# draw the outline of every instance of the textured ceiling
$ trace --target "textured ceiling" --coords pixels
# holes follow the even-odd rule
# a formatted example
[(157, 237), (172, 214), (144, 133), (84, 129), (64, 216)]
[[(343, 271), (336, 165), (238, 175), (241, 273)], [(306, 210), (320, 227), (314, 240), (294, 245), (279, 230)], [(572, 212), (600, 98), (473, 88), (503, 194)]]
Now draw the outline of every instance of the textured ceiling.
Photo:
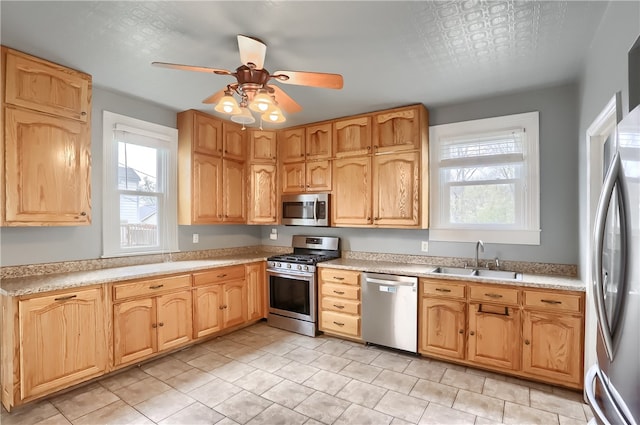
[(571, 81), (578, 77), (593, 34), (607, 6), (604, 1), (380, 1), (372, 2), (294, 1), (230, 2), (210, 1), (42, 2), (1, 0), (1, 44), (93, 74), (94, 85), (119, 91), (179, 110), (193, 108), (213, 112), (200, 102), (232, 81), (231, 77), (151, 67), (151, 61), (170, 62), (235, 70), (240, 64), (236, 35), (243, 34), (259, 38), (267, 44), (265, 68), (271, 71), (292, 70), (339, 73), (344, 75), (343, 91), (278, 84), (304, 108), (301, 112), (288, 116), (287, 125), (306, 123), (413, 103), (422, 103), (429, 107)]

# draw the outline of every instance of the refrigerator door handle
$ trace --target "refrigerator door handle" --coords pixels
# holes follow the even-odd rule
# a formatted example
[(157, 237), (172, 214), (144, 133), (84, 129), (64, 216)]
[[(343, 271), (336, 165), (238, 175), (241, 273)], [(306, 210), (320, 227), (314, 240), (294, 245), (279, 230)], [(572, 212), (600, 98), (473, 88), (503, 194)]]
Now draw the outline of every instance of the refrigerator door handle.
[(598, 424), (611, 425), (601, 408), (595, 395), (594, 388), (594, 384), (596, 379), (598, 379), (597, 373), (598, 371), (598, 365), (596, 364), (589, 369), (585, 378), (585, 384), (584, 391), (589, 404), (593, 412), (596, 417)]
[(602, 276), (602, 258), (604, 241), (605, 225), (608, 210), (620, 169), (621, 163), (618, 151), (616, 152), (604, 181), (600, 198), (597, 205), (593, 238), (593, 256), (592, 260), (593, 268), (593, 286), (594, 288), (596, 313), (598, 325), (600, 329), (606, 353), (609, 359), (613, 360), (614, 355), (613, 346), (613, 329), (610, 328), (605, 307), (605, 301), (604, 282)]

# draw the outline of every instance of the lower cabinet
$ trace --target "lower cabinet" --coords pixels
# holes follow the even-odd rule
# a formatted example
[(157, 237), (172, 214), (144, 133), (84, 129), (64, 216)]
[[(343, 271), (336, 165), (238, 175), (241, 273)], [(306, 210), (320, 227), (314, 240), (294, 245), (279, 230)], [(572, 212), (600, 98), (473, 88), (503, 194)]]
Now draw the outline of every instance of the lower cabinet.
[(17, 297), (1, 296), (2, 328), (1, 338), (2, 368), (1, 378), (2, 390), (2, 403), (8, 411), (13, 407), (101, 375), (109, 369), (108, 340), (108, 330), (111, 324), (107, 314), (108, 300), (107, 285), (96, 286)]
[[(192, 304), (189, 274), (162, 279), (156, 279), (114, 285), (113, 328), (114, 362), (115, 366), (123, 365), (144, 359), (156, 353), (172, 349), (186, 344), (192, 340)], [(118, 299), (118, 293), (126, 293), (130, 291), (140, 293), (139, 297), (129, 297), (122, 300)]]
[(194, 338), (201, 338), (218, 332), (226, 328), (242, 324), (248, 320), (247, 289), (247, 283), (245, 279), (245, 265), (218, 268), (193, 274), (195, 288), (193, 305), (194, 317)]
[(247, 320), (257, 320), (267, 317), (266, 300), (267, 295), (266, 290), (266, 276), (265, 274), (266, 266), (265, 262), (255, 263), (245, 265), (245, 273), (247, 285)]
[(506, 285), (495, 285), (439, 279), (420, 278), (419, 350), (421, 354), (519, 376), (541, 380), (550, 383), (575, 388), (582, 388), (583, 381), (584, 319), (584, 294), (579, 292), (539, 289), (527, 289)]
[(319, 312), (319, 329), (326, 333), (345, 337), (356, 340), (361, 340), (361, 303), (360, 272), (325, 268), (321, 268), (319, 275), (319, 300), (318, 304)]

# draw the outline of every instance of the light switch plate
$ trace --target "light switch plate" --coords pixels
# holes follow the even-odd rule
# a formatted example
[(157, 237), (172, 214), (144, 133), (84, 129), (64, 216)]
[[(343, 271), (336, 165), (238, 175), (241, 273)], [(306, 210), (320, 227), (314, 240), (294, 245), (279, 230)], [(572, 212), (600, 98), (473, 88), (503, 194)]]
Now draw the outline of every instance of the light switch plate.
[(422, 241), (421, 244), (421, 251), (424, 252), (428, 252), (428, 245), (429, 245), (428, 241)]

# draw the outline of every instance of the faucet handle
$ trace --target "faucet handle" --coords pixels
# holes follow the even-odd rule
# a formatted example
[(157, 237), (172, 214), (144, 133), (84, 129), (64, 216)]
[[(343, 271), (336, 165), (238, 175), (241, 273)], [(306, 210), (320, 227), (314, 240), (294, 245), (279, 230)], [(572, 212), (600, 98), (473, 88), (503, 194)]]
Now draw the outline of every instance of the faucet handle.
[(500, 261), (498, 257), (496, 257), (494, 261), (495, 261), (495, 269), (498, 270), (500, 269)]

